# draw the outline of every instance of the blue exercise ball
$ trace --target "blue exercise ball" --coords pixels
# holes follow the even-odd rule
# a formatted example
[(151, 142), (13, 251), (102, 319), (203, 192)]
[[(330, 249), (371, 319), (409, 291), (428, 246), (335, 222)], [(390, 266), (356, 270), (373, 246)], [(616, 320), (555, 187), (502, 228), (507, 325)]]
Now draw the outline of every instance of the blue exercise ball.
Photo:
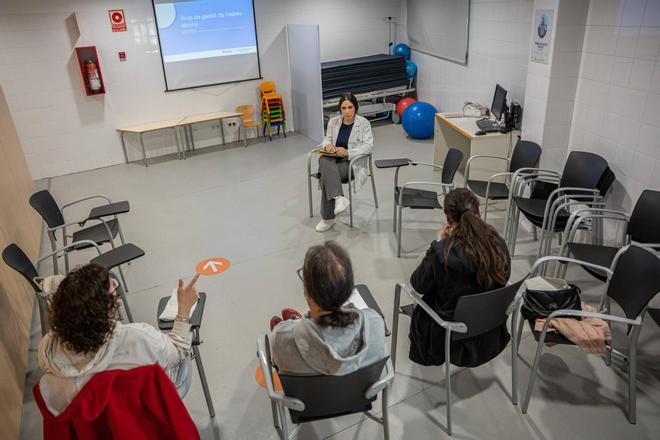
[(406, 63), (406, 68), (407, 76), (410, 78), (414, 77), (417, 71), (417, 67), (415, 63), (411, 60), (407, 60)]
[(403, 56), (407, 59), (411, 58), (410, 57), (410, 47), (407, 45), (403, 43), (399, 43), (394, 47), (393, 52), (394, 55)]
[(417, 139), (425, 139), (433, 136), (434, 130), (434, 119), (437, 112), (436, 108), (432, 105), (428, 103), (419, 101), (410, 105), (404, 112), (402, 118), (402, 124), (405, 131), (410, 137)]

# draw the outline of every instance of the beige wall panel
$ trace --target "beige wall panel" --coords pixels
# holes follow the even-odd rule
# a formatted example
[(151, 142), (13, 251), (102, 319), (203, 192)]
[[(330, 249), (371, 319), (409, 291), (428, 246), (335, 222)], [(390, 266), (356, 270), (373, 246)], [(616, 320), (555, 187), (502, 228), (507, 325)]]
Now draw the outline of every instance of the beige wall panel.
[[(34, 294), (30, 286), (14, 271), (0, 261), (0, 397), (0, 437), (4, 439), (18, 439), (21, 416), (32, 310)], [(3, 208), (0, 212), (0, 251), (10, 243), (17, 243), (32, 259), (36, 258), (39, 249), (40, 231), (40, 219), (27, 202), (33, 191), (33, 182), (2, 90), (0, 87), (0, 204)]]

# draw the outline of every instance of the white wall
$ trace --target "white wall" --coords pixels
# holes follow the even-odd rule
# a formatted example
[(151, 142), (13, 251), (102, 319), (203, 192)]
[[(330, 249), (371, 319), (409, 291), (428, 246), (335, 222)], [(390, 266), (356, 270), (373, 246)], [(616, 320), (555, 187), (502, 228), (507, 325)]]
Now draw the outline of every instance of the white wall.
[[(36, 179), (70, 173), (124, 162), (121, 144), (115, 128), (185, 115), (230, 109), (241, 103), (258, 103), (257, 81), (165, 93), (151, 2), (147, 0), (48, 0), (3, 0), (0, 4), (0, 82), (5, 90), (32, 175)], [(396, 16), (400, 11), (401, 0), (324, 1), (320, 0), (255, 0), (263, 78), (276, 81), (286, 103), (290, 105), (290, 82), (283, 27), (288, 23), (320, 23), (322, 61), (385, 52), (387, 41), (386, 15)], [(105, 96), (85, 97), (73, 47), (86, 44), (97, 45), (107, 90)], [(174, 152), (174, 141), (170, 134), (155, 133), (146, 136), (148, 156)], [(212, 124), (199, 124), (194, 132), (199, 146), (218, 144), (218, 129)], [(107, 13), (108, 9), (125, 9), (128, 32), (112, 34)], [(130, 159), (139, 158), (137, 143), (132, 141), (128, 146)], [(127, 62), (118, 62), (118, 51), (127, 51)], [(79, 40), (74, 11), (79, 15), (81, 36)], [(227, 129), (229, 141), (237, 134)]]
[(629, 210), (645, 188), (660, 190), (660, 0), (591, 0), (587, 21), (570, 144), (571, 149), (592, 151), (605, 157), (616, 174), (617, 181), (614, 187), (611, 202), (614, 207)]
[[(533, 0), (510, 0), (506, 1), (472, 0), (471, 7), (468, 65), (461, 65), (413, 51), (412, 60), (416, 62), (418, 67), (418, 95), (420, 99), (432, 103), (441, 111), (460, 111), (465, 100), (480, 102), (490, 107), (496, 84), (501, 84), (508, 92), (508, 99), (514, 99), (524, 104), (524, 97), (531, 24)], [(405, 23), (405, 15), (401, 20)]]

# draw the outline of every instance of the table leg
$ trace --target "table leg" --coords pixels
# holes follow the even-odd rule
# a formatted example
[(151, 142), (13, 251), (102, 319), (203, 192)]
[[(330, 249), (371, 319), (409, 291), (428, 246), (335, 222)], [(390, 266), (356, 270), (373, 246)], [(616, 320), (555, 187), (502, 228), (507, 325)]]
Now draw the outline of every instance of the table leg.
[(140, 143), (143, 156), (143, 159), (145, 167), (148, 167), (148, 162), (144, 145), (143, 137), (143, 133), (140, 133)]
[(124, 155), (125, 157), (125, 163), (129, 164), (128, 163), (128, 158), (127, 153), (124, 136), (125, 132), (120, 132), (121, 141)]
[(177, 152), (177, 159), (179, 160), (183, 159), (182, 158), (180, 150), (179, 135), (178, 127), (172, 127), (172, 128), (174, 132), (175, 139)]
[(186, 126), (181, 126), (182, 133), (180, 134), (182, 142), (181, 149), (182, 153), (182, 157), (185, 161), (186, 157), (186, 153), (188, 145)]
[(192, 151), (195, 151), (195, 147), (194, 136), (192, 126), (192, 124), (187, 125), (190, 136), (191, 148)]
[(225, 139), (224, 126), (223, 119), (219, 119), (222, 142), (222, 145), (225, 145)]

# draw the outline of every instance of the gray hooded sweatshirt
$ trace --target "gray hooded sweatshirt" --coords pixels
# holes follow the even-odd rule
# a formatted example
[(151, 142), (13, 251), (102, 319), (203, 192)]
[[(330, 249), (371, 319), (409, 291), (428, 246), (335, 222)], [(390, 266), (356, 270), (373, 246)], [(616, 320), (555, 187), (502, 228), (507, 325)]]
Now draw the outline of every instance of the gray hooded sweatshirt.
[(274, 330), (271, 339), (273, 361), (281, 373), (303, 374), (346, 375), (382, 359), (386, 356), (384, 321), (373, 309), (351, 309), (357, 316), (351, 324), (345, 327), (322, 327), (313, 320), (305, 317), (299, 320), (282, 321)]

